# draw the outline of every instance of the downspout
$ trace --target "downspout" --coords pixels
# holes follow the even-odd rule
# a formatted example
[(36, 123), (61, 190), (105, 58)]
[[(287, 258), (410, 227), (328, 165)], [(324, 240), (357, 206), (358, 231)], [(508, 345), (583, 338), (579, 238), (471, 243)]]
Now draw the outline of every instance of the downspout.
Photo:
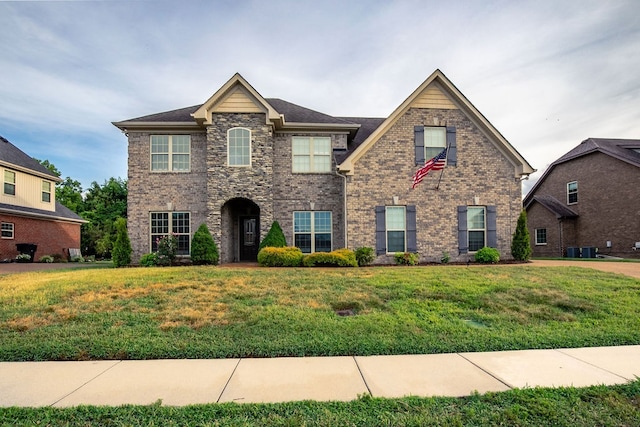
[(335, 174), (343, 179), (343, 216), (344, 226), (343, 224), (344, 230), (344, 248), (348, 248), (348, 231), (347, 208), (347, 176), (340, 173), (336, 166)]
[(564, 256), (564, 252), (563, 245), (564, 247), (563, 238), (563, 233), (562, 218), (559, 218), (559, 223), (558, 221), (559, 226), (559, 230), (560, 256), (562, 259)]

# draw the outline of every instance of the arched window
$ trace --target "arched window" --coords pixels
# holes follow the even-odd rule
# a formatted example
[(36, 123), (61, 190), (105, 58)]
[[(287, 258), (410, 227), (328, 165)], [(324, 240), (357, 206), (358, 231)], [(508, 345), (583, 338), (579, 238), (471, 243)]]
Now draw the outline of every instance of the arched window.
[(228, 166), (251, 166), (251, 134), (249, 130), (244, 128), (233, 128), (228, 131)]

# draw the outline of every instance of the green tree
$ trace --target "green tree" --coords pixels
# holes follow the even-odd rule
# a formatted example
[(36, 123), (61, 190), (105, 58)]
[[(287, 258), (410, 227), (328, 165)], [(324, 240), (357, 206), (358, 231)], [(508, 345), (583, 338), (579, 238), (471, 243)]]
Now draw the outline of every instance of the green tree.
[(274, 221), (272, 224), (270, 229), (267, 234), (261, 242), (259, 246), (259, 251), (265, 247), (287, 247), (286, 239), (282, 230), (278, 222)]
[(69, 177), (60, 183), (56, 184), (56, 201), (57, 201), (71, 210), (79, 214), (84, 210), (84, 201), (82, 195), (82, 188), (80, 182)]
[(82, 226), (82, 246), (84, 255), (96, 255), (108, 258), (114, 243), (115, 233), (114, 222), (119, 218), (127, 218), (127, 182), (119, 178), (111, 178), (100, 185), (94, 181), (87, 190), (84, 200), (81, 216), (90, 222)]
[(517, 226), (512, 240), (511, 249), (511, 253), (515, 260), (522, 261), (526, 261), (530, 258), (532, 251), (530, 244), (530, 235), (527, 226), (527, 218), (526, 211), (522, 210), (517, 222)]
[(129, 237), (127, 232), (126, 219), (122, 218), (118, 218), (115, 222), (116, 233), (116, 237), (112, 253), (113, 264), (117, 267), (122, 267), (131, 264), (131, 257), (132, 249)]
[(194, 264), (199, 265), (208, 264), (217, 265), (219, 260), (219, 254), (217, 246), (214, 241), (206, 224), (202, 223), (194, 234), (191, 244), (191, 259)]

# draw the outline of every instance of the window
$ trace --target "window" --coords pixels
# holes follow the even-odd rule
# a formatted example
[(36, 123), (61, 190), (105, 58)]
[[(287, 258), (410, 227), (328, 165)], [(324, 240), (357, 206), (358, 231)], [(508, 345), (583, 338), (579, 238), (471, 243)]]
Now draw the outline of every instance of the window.
[(486, 232), (485, 211), (485, 207), (468, 207), (467, 212), (467, 223), (469, 252), (474, 252), (486, 246), (485, 241)]
[(51, 201), (51, 183), (47, 181), (42, 181), (42, 201), (45, 202), (50, 203)]
[(15, 172), (7, 170), (5, 170), (4, 173), (4, 194), (9, 195), (15, 195), (16, 180), (16, 176)]
[(569, 182), (567, 185), (567, 203), (570, 204), (574, 204), (578, 202), (578, 186), (577, 181), (572, 181), (574, 182)]
[(440, 153), (441, 153), (444, 148), (446, 148), (446, 127), (424, 127), (424, 137), (425, 159), (427, 160), (431, 159)]
[(166, 172), (173, 171), (184, 172), (190, 170), (190, 135), (151, 135), (151, 171)]
[(233, 128), (228, 131), (228, 166), (251, 166), (251, 154), (250, 131), (242, 128)]
[(292, 171), (295, 173), (331, 172), (331, 137), (292, 137), (292, 160), (293, 164)]
[(404, 206), (386, 206), (385, 218), (386, 222), (385, 224), (387, 244), (387, 252), (391, 253), (400, 252), (406, 252), (406, 214)]
[(546, 245), (547, 243), (547, 230), (543, 228), (544, 229), (535, 229), (535, 244), (538, 245)]
[(1, 222), (1, 238), (4, 239), (13, 239), (14, 237), (14, 224), (12, 223), (7, 223), (3, 222), (2, 224)]
[(299, 212), (294, 212), (294, 243), (303, 253), (324, 252), (330, 252), (332, 249), (332, 214), (328, 211), (301, 211)]
[(151, 251), (156, 253), (158, 246), (158, 240), (162, 237), (171, 234), (175, 235), (178, 244), (177, 251), (177, 255), (189, 255), (190, 251), (190, 213), (186, 212), (152, 212), (150, 215), (150, 229)]

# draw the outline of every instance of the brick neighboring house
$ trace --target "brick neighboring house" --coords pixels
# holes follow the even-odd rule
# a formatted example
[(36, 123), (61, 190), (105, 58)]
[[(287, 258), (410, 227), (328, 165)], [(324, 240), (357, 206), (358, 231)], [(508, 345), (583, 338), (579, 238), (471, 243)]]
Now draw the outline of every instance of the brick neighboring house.
[(582, 257), (594, 257), (596, 247), (600, 254), (627, 257), (640, 257), (640, 248), (634, 249), (640, 240), (640, 140), (589, 138), (552, 163), (524, 199), (524, 205), (527, 211), (533, 256), (561, 256), (578, 257), (582, 248), (590, 248), (582, 251)]
[[(496, 246), (504, 259), (510, 257), (511, 238), (521, 207), (521, 179), (535, 170), (438, 69), (386, 118), (335, 117), (274, 98), (263, 98), (242, 76), (236, 74), (203, 104), (113, 123), (127, 135), (129, 151), (128, 176), (128, 227), (135, 259), (156, 249), (156, 238), (171, 232), (178, 236), (180, 254), (188, 256), (191, 237), (201, 223), (206, 223), (219, 246), (222, 263), (256, 259), (258, 245), (275, 219), (280, 223), (289, 244), (300, 247), (305, 253), (366, 246), (377, 249), (376, 263), (393, 263), (394, 252), (418, 252), (422, 261), (439, 261), (446, 251), (453, 261), (467, 261), (479, 247)], [(412, 191), (412, 177), (418, 168), (443, 149), (448, 148), (447, 165), (442, 172), (433, 172)]]
[(0, 260), (13, 260), (19, 253), (16, 245), (24, 243), (37, 245), (35, 256), (36, 260), (45, 255), (59, 254), (69, 256), (69, 248), (80, 249), (80, 229), (85, 220), (55, 200), (55, 184), (61, 181), (46, 168), (4, 138), (0, 136), (0, 168), (2, 172), (3, 186), (0, 196), (0, 225), (1, 229), (0, 248)]

